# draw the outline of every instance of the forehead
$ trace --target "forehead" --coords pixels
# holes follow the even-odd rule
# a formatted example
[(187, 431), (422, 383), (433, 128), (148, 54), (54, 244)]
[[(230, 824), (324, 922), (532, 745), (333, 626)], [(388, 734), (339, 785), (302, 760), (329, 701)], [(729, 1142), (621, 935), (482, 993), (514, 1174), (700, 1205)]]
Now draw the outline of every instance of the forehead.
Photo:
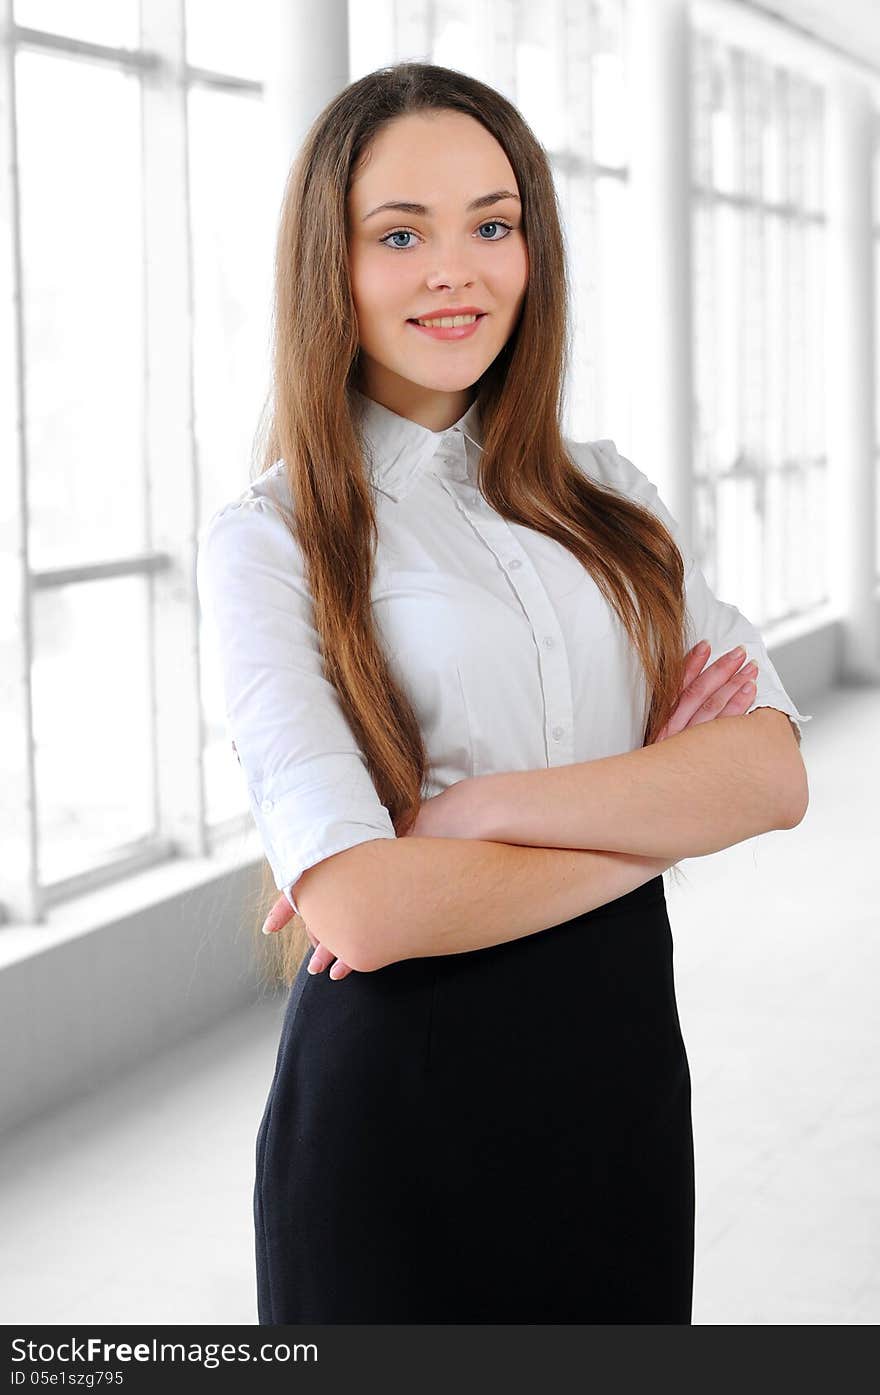
[(448, 196), (458, 202), (497, 186), (519, 192), (513, 169), (502, 146), (480, 122), (464, 113), (444, 111), (415, 113), (396, 118), (380, 130), (351, 172), (349, 201), (356, 206), (381, 198), (397, 198), (418, 201), (430, 207)]

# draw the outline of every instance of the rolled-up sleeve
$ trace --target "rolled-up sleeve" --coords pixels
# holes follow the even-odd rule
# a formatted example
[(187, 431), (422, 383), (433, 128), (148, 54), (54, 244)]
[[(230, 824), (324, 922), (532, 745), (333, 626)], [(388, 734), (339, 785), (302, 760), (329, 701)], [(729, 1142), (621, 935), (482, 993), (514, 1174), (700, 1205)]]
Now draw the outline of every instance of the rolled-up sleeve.
[(757, 663), (756, 694), (745, 715), (764, 705), (786, 712), (795, 729), (799, 743), (801, 738), (801, 724), (813, 719), (811, 715), (801, 713), (785, 689), (769, 655), (759, 630), (731, 603), (720, 600), (712, 591), (694, 557), (684, 545), (679, 525), (662, 500), (656, 487), (646, 475), (618, 451), (613, 440), (603, 440), (592, 443), (604, 466), (602, 480), (633, 500), (648, 507), (667, 527), (681, 550), (685, 567), (685, 586), (687, 613), (687, 649), (703, 639), (712, 646), (705, 663), (710, 663), (731, 649), (740, 645), (745, 649), (747, 658)]
[(199, 600), (212, 643), (217, 646), (227, 723), (246, 781), (251, 812), (276, 883), (299, 914), (292, 890), (307, 868), (336, 853), (372, 839), (396, 837), (388, 809), (380, 802), (362, 751), (343, 712), (336, 689), (324, 675), (312, 599), (304, 580), (301, 552), (281, 516), (270, 501), (250, 495), (216, 512), (199, 534), (196, 571)]

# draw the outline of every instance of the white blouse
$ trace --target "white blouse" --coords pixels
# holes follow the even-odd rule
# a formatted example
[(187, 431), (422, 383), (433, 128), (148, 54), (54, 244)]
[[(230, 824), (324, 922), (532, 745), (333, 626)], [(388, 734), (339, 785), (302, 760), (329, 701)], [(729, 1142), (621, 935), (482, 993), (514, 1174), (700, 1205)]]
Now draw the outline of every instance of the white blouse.
[[(642, 745), (649, 694), (641, 667), (625, 631), (588, 572), (559, 542), (501, 517), (479, 492), (477, 466), (481, 444), (478, 402), (442, 433), (432, 431), (357, 393), (355, 397), (376, 505), (379, 538), (372, 595), (375, 618), (393, 669), (416, 711), (429, 757), (427, 798), (468, 777), (490, 772), (546, 768), (627, 752)], [(305, 869), (364, 840), (396, 836), (332, 684), (324, 677), (301, 554), (276, 507), (291, 505), (283, 461), (279, 461), (241, 494), (215, 512), (198, 534), (197, 585), (202, 608), (217, 645), (229, 733), (247, 781), (250, 808), (275, 880), (298, 912), (291, 889)], [(758, 665), (756, 697), (748, 710), (767, 705), (782, 710), (798, 725), (812, 718), (799, 712), (780, 681), (758, 630), (732, 605), (715, 598), (651, 481), (607, 439), (582, 443), (564, 437), (566, 448), (584, 473), (649, 507), (670, 529), (685, 558), (689, 648), (701, 638), (712, 644), (707, 664), (740, 643)]]

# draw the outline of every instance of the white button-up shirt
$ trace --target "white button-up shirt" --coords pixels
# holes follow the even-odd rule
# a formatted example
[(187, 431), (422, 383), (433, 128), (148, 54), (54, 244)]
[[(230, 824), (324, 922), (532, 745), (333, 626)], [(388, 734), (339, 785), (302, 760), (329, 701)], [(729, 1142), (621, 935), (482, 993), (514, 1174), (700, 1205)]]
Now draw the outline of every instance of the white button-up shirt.
[[(417, 713), (428, 755), (427, 798), (470, 776), (499, 771), (547, 768), (622, 753), (642, 746), (649, 701), (643, 671), (627, 634), (590, 575), (565, 547), (540, 533), (502, 518), (480, 494), (477, 471), (481, 440), (478, 403), (442, 433), (431, 431), (356, 393), (367, 465), (374, 490), (379, 536), (372, 596), (374, 613), (391, 665)], [(387, 808), (381, 804), (335, 690), (324, 676), (301, 554), (277, 508), (291, 508), (283, 460), (279, 461), (240, 495), (218, 510), (200, 531), (196, 584), (218, 650), (229, 733), (245, 775), (250, 805), (276, 883), (298, 911), (291, 889), (306, 868), (357, 843), (396, 836)], [(799, 712), (780, 681), (759, 632), (734, 605), (716, 599), (652, 482), (607, 439), (582, 444), (565, 437), (565, 445), (580, 470), (650, 508), (668, 526), (685, 557), (689, 647), (704, 638), (712, 645), (707, 664), (740, 643), (759, 666), (752, 710), (762, 705), (781, 709), (798, 725), (812, 718)]]

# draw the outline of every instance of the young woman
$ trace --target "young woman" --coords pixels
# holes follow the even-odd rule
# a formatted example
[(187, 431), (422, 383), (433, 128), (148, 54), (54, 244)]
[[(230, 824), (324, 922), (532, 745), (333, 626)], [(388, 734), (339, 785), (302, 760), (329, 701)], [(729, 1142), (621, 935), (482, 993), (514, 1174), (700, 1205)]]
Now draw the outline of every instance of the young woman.
[[(276, 268), (274, 415), (264, 474), (209, 521), (199, 538), (199, 592), (217, 630), (228, 718), (275, 885), (286, 893), (266, 922), (284, 944), (284, 978), (291, 987), (272, 1085), (257, 1137), (254, 1207), (260, 1323), (690, 1323), (693, 1279), (694, 1188), (689, 1069), (677, 1013), (662, 872), (677, 862), (801, 820), (808, 796), (794, 708), (753, 625), (711, 593), (651, 482), (607, 440), (579, 444), (560, 434), (559, 413), (565, 367), (567, 271), (551, 171), (543, 150), (514, 106), (481, 82), (442, 67), (406, 63), (372, 73), (346, 88), (315, 120), (291, 173), (280, 224)], [(315, 949), (309, 964), (288, 933), (293, 910)]]

